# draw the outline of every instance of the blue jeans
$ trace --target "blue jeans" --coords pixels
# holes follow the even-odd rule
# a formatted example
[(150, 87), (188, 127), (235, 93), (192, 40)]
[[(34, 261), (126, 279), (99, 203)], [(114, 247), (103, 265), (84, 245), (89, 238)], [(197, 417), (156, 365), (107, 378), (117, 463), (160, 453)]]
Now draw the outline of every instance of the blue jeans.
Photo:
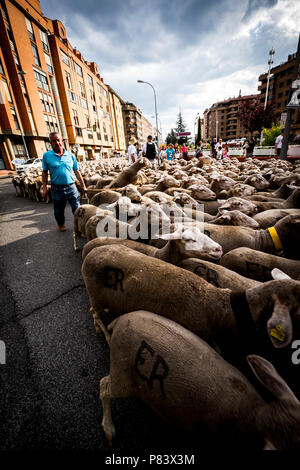
[(69, 185), (59, 185), (51, 184), (51, 193), (54, 206), (54, 215), (58, 225), (63, 227), (65, 220), (64, 211), (66, 206), (67, 200), (72, 208), (73, 215), (75, 211), (80, 205), (79, 196), (75, 183)]

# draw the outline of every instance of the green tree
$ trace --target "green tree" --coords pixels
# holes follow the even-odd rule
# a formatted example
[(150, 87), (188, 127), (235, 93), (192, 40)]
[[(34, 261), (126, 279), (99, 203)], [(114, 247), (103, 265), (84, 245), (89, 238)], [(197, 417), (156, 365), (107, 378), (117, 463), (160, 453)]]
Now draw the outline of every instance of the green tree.
[(263, 146), (274, 146), (276, 138), (281, 134), (282, 128), (280, 125), (280, 123), (274, 124), (276, 123), (273, 123), (271, 128), (267, 129), (268, 128), (263, 128), (264, 136)]
[[(177, 117), (176, 125), (175, 130), (174, 128), (175, 133), (187, 132), (187, 127), (183, 118), (182, 115), (181, 111), (180, 111)], [(182, 137), (179, 137), (177, 141), (181, 145), (184, 143), (189, 144), (189, 142), (190, 138), (186, 136)]]
[(173, 129), (171, 129), (170, 134), (169, 132), (166, 138), (166, 143), (167, 145), (171, 143), (174, 145), (177, 143), (177, 139), (175, 133)]
[(197, 123), (197, 132), (195, 142), (195, 146), (198, 146), (201, 140), (201, 120), (199, 116)]

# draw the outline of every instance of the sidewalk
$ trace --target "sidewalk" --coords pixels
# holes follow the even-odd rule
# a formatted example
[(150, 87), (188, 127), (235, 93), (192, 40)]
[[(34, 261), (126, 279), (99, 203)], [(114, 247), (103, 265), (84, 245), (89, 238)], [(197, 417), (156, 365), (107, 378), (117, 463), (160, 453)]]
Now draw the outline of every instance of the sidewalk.
[(0, 170), (0, 178), (6, 178), (17, 174), (18, 173), (14, 170)]

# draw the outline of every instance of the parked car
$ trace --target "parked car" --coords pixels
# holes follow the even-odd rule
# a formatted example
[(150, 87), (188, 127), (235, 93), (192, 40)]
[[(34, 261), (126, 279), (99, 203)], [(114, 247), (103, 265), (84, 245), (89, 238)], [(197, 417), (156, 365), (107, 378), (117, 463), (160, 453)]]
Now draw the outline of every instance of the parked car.
[(26, 161), (22, 164), (15, 164), (16, 169), (17, 173), (25, 172), (31, 168), (42, 168), (42, 159), (40, 158), (36, 158), (38, 159), (30, 159)]

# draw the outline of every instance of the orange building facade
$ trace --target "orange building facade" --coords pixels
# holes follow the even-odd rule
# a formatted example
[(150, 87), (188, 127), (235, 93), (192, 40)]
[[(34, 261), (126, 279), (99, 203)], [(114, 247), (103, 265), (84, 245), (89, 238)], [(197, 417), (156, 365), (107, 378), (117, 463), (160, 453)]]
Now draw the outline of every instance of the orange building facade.
[(108, 89), (100, 75), (96, 62), (86, 62), (81, 53), (72, 47), (67, 38), (64, 25), (58, 20), (52, 21), (53, 33), (48, 36), (57, 83), (67, 134), (68, 141), (71, 149), (78, 157), (88, 156), (96, 158), (110, 156), (114, 148), (114, 142)]
[(24, 0), (13, 1), (3, 0), (1, 4), (0, 15), (0, 162), (0, 168), (14, 169), (12, 159), (19, 157), (41, 157), (49, 147), (48, 135), (52, 131), (64, 132), (61, 126), (62, 120), (58, 113), (51, 82), (55, 82), (55, 78), (48, 40), (48, 35), (51, 31), (52, 25), (42, 14), (38, 0), (31, 0), (30, 3)]

